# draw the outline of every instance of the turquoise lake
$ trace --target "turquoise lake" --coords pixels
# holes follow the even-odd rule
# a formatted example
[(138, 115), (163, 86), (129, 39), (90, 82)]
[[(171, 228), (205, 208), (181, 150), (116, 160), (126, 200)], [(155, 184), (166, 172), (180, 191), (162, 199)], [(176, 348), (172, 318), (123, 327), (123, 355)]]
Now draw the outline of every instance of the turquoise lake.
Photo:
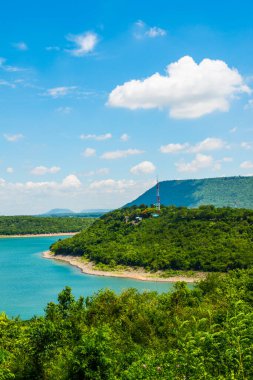
[(35, 315), (42, 315), (46, 304), (51, 301), (57, 301), (57, 294), (66, 286), (71, 286), (74, 296), (86, 296), (91, 295), (101, 289), (110, 288), (118, 293), (127, 288), (131, 287), (136, 288), (141, 291), (148, 290), (154, 290), (160, 292), (164, 292), (172, 289), (173, 285), (169, 283), (149, 282), (138, 281), (129, 279), (84, 275), (79, 269), (64, 263), (59, 262), (42, 258), (41, 253), (49, 249), (50, 245), (59, 239), (59, 237), (52, 237), (14, 238), (6, 238), (0, 239), (0, 312), (4, 311), (10, 317), (19, 316), (24, 319), (29, 318)]

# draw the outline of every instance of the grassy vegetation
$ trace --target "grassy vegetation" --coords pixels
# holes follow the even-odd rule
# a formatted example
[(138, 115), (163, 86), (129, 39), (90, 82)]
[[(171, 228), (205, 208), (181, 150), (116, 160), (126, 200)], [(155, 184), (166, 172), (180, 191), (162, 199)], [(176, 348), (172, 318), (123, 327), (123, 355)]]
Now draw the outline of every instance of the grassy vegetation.
[(57, 217), (46, 217), (22, 216), (0, 216), (0, 235), (15, 235), (36, 234), (53, 233), (78, 232), (86, 228), (92, 224), (95, 218), (91, 218)]
[(64, 289), (58, 296), (58, 303), (49, 303), (45, 310), (45, 316), (25, 321), (17, 319), (8, 319), (4, 314), (0, 315), (0, 379), (39, 380), (70, 380), (88, 379), (93, 380), (194, 380), (244, 380), (253, 378), (253, 270), (235, 270), (226, 275), (211, 275), (191, 290), (183, 283), (177, 283), (173, 292), (158, 294), (154, 292), (139, 293), (133, 289), (128, 289), (118, 296), (110, 290), (101, 291), (91, 297), (75, 300), (69, 288)]
[[(83, 256), (99, 265), (108, 265), (113, 268), (117, 265), (140, 267), (144, 267), (147, 271), (168, 270), (218, 271), (223, 272), (238, 268), (250, 268), (253, 264), (253, 211), (244, 209), (216, 208), (212, 206), (202, 206), (196, 209), (169, 207), (162, 208), (160, 218), (152, 218), (153, 208), (142, 208), (132, 207), (114, 211), (105, 215), (84, 231), (71, 238), (53, 244), (52, 249), (56, 254)], [(136, 222), (136, 215), (143, 218), (141, 222)]]

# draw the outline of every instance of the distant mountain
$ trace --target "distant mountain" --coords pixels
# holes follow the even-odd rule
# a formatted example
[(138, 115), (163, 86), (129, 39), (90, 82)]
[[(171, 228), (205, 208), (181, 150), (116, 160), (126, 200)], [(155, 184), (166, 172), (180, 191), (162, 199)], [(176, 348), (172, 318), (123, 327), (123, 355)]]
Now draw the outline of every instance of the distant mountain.
[(112, 210), (110, 209), (85, 209), (79, 212), (82, 213), (106, 213)]
[(109, 209), (86, 209), (79, 212), (75, 212), (69, 209), (61, 209), (55, 208), (57, 209), (53, 209), (43, 214), (42, 214), (38, 216), (45, 217), (49, 216), (56, 217), (94, 217), (96, 218), (101, 216), (110, 211)]
[(62, 209), (57, 208), (53, 209), (43, 214), (44, 215), (49, 215), (49, 216), (51, 215), (56, 216), (54, 215), (70, 214), (75, 214), (75, 212), (69, 209)]
[[(226, 207), (224, 206), (243, 208), (253, 209), (253, 176), (244, 177), (239, 176), (235, 177), (226, 177), (203, 179), (181, 180), (160, 181), (160, 192), (161, 204), (168, 205), (195, 207), (202, 205), (213, 205), (217, 207)], [(154, 186), (136, 199), (125, 206), (125, 207), (135, 205), (146, 204), (148, 205), (156, 203), (156, 186)]]

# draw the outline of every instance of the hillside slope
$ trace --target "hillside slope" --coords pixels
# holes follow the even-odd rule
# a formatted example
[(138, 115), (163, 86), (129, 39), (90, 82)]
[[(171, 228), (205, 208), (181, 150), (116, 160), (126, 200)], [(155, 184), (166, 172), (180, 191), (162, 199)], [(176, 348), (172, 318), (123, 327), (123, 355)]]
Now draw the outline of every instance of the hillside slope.
[[(253, 176), (246, 177), (242, 177), (228, 177), (203, 179), (181, 180), (164, 181), (160, 182), (160, 187), (161, 203), (165, 205), (170, 205), (192, 207), (197, 207), (201, 205), (213, 205), (216, 207), (233, 207), (253, 209)], [(150, 205), (156, 203), (156, 187), (154, 186), (136, 199), (125, 206), (126, 207), (143, 204)]]
[[(55, 243), (51, 249), (55, 254), (70, 255), (81, 255), (92, 261), (112, 266), (116, 264), (143, 267), (149, 270), (165, 270), (170, 269), (216, 271), (225, 271), (236, 268), (247, 268), (253, 266), (253, 210), (222, 208), (216, 209), (212, 206), (202, 206), (197, 209), (166, 207), (162, 208), (160, 218), (152, 217), (153, 209), (126, 208), (109, 213), (97, 220), (87, 229), (72, 238)], [(137, 216), (144, 218), (139, 222)]]

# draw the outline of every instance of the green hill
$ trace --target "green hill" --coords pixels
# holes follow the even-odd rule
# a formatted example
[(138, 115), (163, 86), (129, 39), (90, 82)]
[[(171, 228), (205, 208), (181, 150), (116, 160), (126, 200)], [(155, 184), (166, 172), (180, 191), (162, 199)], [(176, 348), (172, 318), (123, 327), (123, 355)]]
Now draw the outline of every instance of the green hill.
[[(240, 177), (228, 177), (203, 179), (181, 180), (164, 181), (160, 182), (160, 187), (161, 203), (165, 205), (170, 205), (192, 207), (197, 207), (201, 205), (213, 205), (217, 207), (233, 207), (253, 209), (253, 176), (244, 177), (238, 176)], [(154, 186), (136, 199), (125, 206), (139, 205), (143, 204), (150, 205), (156, 203), (156, 187)]]
[(59, 217), (49, 217), (27, 216), (0, 216), (0, 235), (15, 235), (36, 234), (55, 233), (59, 233), (78, 232), (92, 224), (95, 218)]
[(113, 211), (96, 220), (90, 227), (72, 238), (57, 242), (52, 247), (52, 251), (57, 254), (70, 255), (82, 255), (86, 258), (98, 264), (115, 265), (124, 265), (144, 267), (148, 270), (167, 270), (171, 269), (178, 270), (226, 271), (237, 268), (247, 268), (253, 266), (253, 211), (244, 209), (218, 208), (211, 206), (202, 206), (196, 209), (169, 207), (163, 207), (159, 218), (152, 217), (154, 209), (132, 207)]

